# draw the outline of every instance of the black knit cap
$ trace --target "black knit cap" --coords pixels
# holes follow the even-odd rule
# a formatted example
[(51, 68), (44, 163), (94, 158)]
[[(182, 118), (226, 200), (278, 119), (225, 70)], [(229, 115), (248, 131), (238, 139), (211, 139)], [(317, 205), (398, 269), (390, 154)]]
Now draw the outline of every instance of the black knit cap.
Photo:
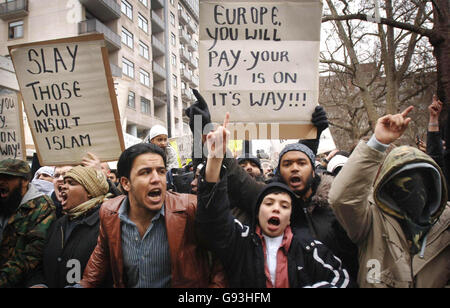
[(283, 156), (288, 152), (293, 151), (298, 151), (304, 153), (309, 159), (313, 169), (315, 166), (315, 155), (311, 149), (307, 146), (303, 144), (299, 143), (295, 143), (285, 146), (284, 148), (281, 152), (279, 156), (279, 161), (277, 171), (278, 173), (280, 169), (280, 164)]
[(246, 161), (254, 162), (262, 172), (261, 162), (260, 159), (253, 155), (248, 153), (240, 155), (237, 159), (237, 163), (239, 164)]
[(294, 204), (299, 198), (288, 186), (280, 182), (272, 182), (264, 187), (263, 191), (259, 194), (256, 204), (256, 209), (259, 210), (259, 208), (262, 202), (267, 195), (274, 193), (278, 193), (283, 192), (288, 193), (291, 198), (292, 202), (292, 206), (294, 206)]

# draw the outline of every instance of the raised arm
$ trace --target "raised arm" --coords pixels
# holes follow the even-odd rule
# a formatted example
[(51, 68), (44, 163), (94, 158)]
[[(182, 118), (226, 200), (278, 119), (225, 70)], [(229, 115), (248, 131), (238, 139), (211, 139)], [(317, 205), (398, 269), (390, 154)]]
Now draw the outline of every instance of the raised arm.
[(213, 132), (209, 133), (207, 137), (207, 143), (209, 152), (206, 167), (200, 176), (198, 196), (198, 205), (196, 215), (196, 224), (201, 241), (213, 252), (220, 258), (224, 265), (225, 269), (232, 267), (233, 259), (237, 254), (241, 236), (244, 233), (248, 231), (248, 228), (237, 222), (232, 215), (230, 211), (227, 189), (227, 181), (226, 170), (222, 168), (222, 162), (225, 151), (224, 150), (226, 144), (229, 136), (229, 131), (226, 129), (229, 119), (228, 113), (223, 124)]
[(329, 202), (335, 213), (337, 218), (353, 242), (357, 243), (365, 239), (372, 227), (372, 213), (369, 206), (369, 195), (372, 191), (372, 187), (379, 167), (382, 162), (384, 157), (384, 153), (390, 144), (396, 140), (403, 134), (411, 120), (407, 115), (414, 107), (409, 107), (404, 112), (394, 115), (388, 115), (378, 119), (374, 134), (367, 144), (363, 142), (359, 144), (341, 171), (333, 182), (329, 196)]

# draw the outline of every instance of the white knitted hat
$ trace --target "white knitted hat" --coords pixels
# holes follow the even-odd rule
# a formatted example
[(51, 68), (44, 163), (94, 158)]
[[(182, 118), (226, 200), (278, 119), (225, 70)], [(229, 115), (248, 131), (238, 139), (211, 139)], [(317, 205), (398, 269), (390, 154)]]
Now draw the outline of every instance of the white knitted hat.
[(154, 138), (160, 135), (164, 135), (168, 136), (168, 132), (166, 128), (160, 125), (156, 125), (152, 127), (149, 134), (149, 137), (148, 141), (150, 141)]

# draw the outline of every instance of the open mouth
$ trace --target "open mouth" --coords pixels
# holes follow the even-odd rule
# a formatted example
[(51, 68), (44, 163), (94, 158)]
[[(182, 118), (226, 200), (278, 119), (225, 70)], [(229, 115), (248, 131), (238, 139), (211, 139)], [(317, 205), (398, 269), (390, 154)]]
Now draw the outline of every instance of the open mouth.
[(302, 182), (302, 180), (300, 176), (293, 176), (291, 177), (289, 183), (290, 181), (291, 186), (299, 186)]
[(0, 190), (0, 197), (2, 198), (6, 198), (8, 196), (9, 190), (7, 188), (1, 187)]
[(271, 217), (268, 221), (268, 223), (269, 225), (278, 226), (280, 225), (280, 219), (277, 217)]
[(67, 202), (68, 197), (67, 193), (63, 192), (60, 193), (61, 199), (61, 205), (65, 205)]
[(148, 193), (148, 195), (149, 197), (154, 198), (159, 198), (162, 194), (162, 190), (160, 189), (154, 189), (152, 190)]

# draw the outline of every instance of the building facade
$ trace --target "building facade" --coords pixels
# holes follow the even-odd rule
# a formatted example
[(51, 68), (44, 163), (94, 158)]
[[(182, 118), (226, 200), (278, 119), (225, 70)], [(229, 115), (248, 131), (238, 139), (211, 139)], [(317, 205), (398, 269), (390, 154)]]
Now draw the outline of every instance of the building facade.
[(158, 124), (168, 127), (169, 137), (180, 137), (190, 133), (186, 117), (183, 116), (183, 110), (192, 104), (194, 99), (191, 89), (199, 87), (198, 60), (198, 33), (199, 7), (198, 0), (0, 0), (0, 56), (8, 56), (8, 46), (17, 44), (63, 38), (94, 33), (103, 33), (109, 53), (110, 64), (115, 86), (123, 131), (128, 134), (143, 140), (153, 125)]

